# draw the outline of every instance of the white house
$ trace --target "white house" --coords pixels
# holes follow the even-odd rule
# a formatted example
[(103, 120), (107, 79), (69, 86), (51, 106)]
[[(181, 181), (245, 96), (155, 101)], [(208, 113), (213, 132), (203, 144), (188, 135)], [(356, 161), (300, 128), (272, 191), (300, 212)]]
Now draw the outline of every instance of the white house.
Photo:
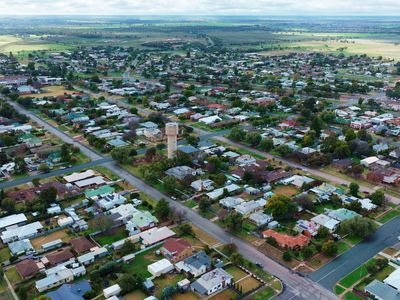
[(191, 284), (191, 289), (203, 295), (210, 295), (229, 286), (232, 282), (233, 278), (231, 275), (221, 268), (217, 268), (203, 275), (198, 279)]
[(103, 290), (103, 294), (106, 299), (115, 296), (119, 295), (122, 290), (120, 286), (117, 284), (115, 284)]

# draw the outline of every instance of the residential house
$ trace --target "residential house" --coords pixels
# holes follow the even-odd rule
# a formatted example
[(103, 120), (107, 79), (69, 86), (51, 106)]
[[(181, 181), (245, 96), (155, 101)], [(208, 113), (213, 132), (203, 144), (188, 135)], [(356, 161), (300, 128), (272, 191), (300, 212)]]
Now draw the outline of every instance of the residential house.
[(74, 251), (78, 254), (84, 253), (88, 251), (92, 248), (96, 246), (96, 245), (87, 238), (83, 236), (70, 240), (70, 243)]
[(298, 232), (303, 234), (308, 237), (314, 237), (318, 234), (318, 230), (320, 227), (320, 225), (312, 221), (308, 220), (304, 220), (300, 219), (302, 220), (297, 220), (294, 230), (298, 231)]
[(365, 287), (364, 291), (372, 297), (369, 298), (373, 299), (380, 300), (400, 300), (400, 294), (398, 290), (376, 279), (375, 279)]
[(270, 215), (264, 213), (264, 212), (260, 210), (253, 213), (249, 216), (249, 220), (257, 226), (259, 227), (262, 226), (266, 225), (272, 221), (273, 221), (273, 217)]
[(72, 258), (74, 258), (74, 256), (72, 252), (67, 248), (64, 248), (49, 254), (45, 257), (50, 265), (55, 266), (61, 263), (68, 261)]
[(274, 238), (279, 246), (286, 249), (300, 249), (306, 246), (310, 243), (310, 239), (306, 236), (302, 234), (298, 234), (297, 236), (290, 236), (286, 234), (279, 233), (271, 229), (268, 229), (262, 233), (264, 238), (268, 238), (269, 237)]
[(161, 249), (161, 253), (170, 261), (175, 264), (177, 262), (187, 258), (188, 257), (193, 254), (193, 249), (190, 243), (183, 239), (179, 238), (170, 238), (166, 240)]
[(267, 202), (265, 199), (261, 198), (262, 199), (247, 201), (248, 202), (243, 202), (235, 207), (235, 210), (239, 213), (245, 217), (249, 216), (252, 213), (259, 210), (263, 209)]
[(18, 227), (12, 226), (14, 227), (8, 227), (6, 231), (1, 232), (1, 238), (3, 242), (4, 243), (8, 243), (25, 239), (29, 239), (36, 236), (43, 228), (42, 224), (38, 221)]
[(317, 224), (326, 228), (332, 233), (339, 227), (340, 223), (339, 221), (328, 216), (324, 214), (319, 214), (310, 220)]
[(26, 239), (18, 241), (9, 243), (8, 246), (12, 255), (14, 256), (18, 256), (24, 254), (36, 253), (35, 252), (35, 250), (29, 240), (30, 239)]
[(18, 273), (23, 279), (27, 279), (33, 276), (39, 272), (39, 268), (36, 262), (31, 259), (26, 259), (22, 261), (17, 263), (15, 266), (16, 269)]
[(211, 268), (212, 264), (210, 257), (203, 251), (200, 251), (185, 259), (175, 264), (176, 269), (180, 272), (184, 272), (190, 274), (195, 277), (197, 277), (205, 273)]
[(233, 276), (232, 276), (224, 270), (220, 268), (217, 268), (203, 275), (198, 279), (191, 284), (191, 289), (203, 295), (210, 295), (227, 287), (233, 283)]
[(175, 235), (175, 232), (174, 232), (167, 227), (165, 225), (164, 227), (157, 228), (159, 227), (152, 228), (146, 231), (139, 233), (139, 237), (141, 238), (143, 244), (147, 246), (152, 245), (165, 240)]
[(47, 275), (48, 276), (44, 278), (37, 281), (36, 281), (35, 285), (38, 291), (41, 292), (51, 289), (60, 285), (66, 283), (73, 281), (74, 279), (83, 275), (86, 274), (86, 269), (82, 266), (78, 266), (80, 267), (70, 269), (65, 267), (61, 268), (60, 267), (57, 271)]
[(92, 290), (90, 284), (87, 280), (83, 280), (73, 284), (63, 284), (61, 287), (54, 291), (52, 291), (46, 294), (46, 296), (52, 300), (85, 300), (84, 295)]
[(227, 197), (220, 200), (219, 203), (222, 207), (224, 207), (228, 209), (232, 209), (236, 207), (242, 203), (246, 201), (245, 200), (239, 197)]

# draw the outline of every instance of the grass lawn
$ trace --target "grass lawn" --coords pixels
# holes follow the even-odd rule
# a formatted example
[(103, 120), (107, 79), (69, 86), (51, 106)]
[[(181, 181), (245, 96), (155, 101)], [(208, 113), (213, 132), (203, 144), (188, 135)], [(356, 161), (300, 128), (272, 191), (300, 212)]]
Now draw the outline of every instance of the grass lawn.
[(157, 261), (161, 258), (155, 254), (155, 251), (159, 248), (157, 247), (144, 252), (139, 254), (138, 254), (131, 263), (125, 264), (123, 264), (123, 268), (126, 273), (138, 274), (144, 278), (149, 278), (147, 277), (153, 276), (147, 271), (147, 266)]
[(271, 287), (266, 287), (258, 292), (254, 295), (252, 296), (252, 300), (264, 300), (272, 298), (276, 293)]
[(3, 261), (10, 260), (8, 259), (12, 256), (11, 255), (7, 247), (0, 249), (0, 262), (5, 262)]
[(230, 289), (227, 289), (223, 291), (222, 292), (215, 295), (207, 299), (210, 300), (228, 300), (235, 299), (238, 295), (234, 291)]
[(194, 293), (192, 292), (186, 292), (188, 293), (181, 294), (179, 293), (172, 296), (172, 300), (198, 300), (201, 298)]
[(348, 242), (354, 245), (358, 244), (359, 243), (364, 239), (360, 237), (352, 237), (348, 236), (344, 239)]
[(184, 205), (190, 208), (192, 208), (196, 206), (197, 206), (197, 202), (192, 199), (189, 200), (184, 203)]
[(299, 193), (299, 191), (296, 187), (288, 185), (289, 186), (280, 185), (282, 186), (277, 186), (277, 187), (273, 189), (273, 192), (278, 195), (282, 195), (287, 197), (291, 197)]
[(193, 230), (196, 236), (197, 237), (201, 240), (203, 241), (210, 246), (210, 247), (215, 245), (218, 244), (218, 241), (205, 232), (199, 228), (192, 224), (191, 225)]
[(362, 300), (365, 299), (357, 295), (352, 292), (348, 292), (345, 294), (343, 299), (348, 300)]
[(345, 290), (344, 288), (338, 285), (336, 285), (334, 289), (335, 294), (339, 295), (343, 293)]
[(117, 230), (112, 230), (112, 232), (107, 232), (103, 234), (96, 236), (95, 239), (99, 244), (103, 246), (105, 245), (109, 245), (115, 242), (123, 239), (127, 237), (127, 235), (124, 228), (120, 227), (122, 228), (117, 228)]
[(365, 263), (366, 264), (360, 266), (354, 270), (349, 274), (346, 276), (341, 280), (338, 282), (344, 287), (349, 288), (362, 278), (366, 276), (368, 274), (367, 267), (370, 264), (376, 261), (374, 260), (376, 259), (372, 259)]
[(6, 271), (5, 272), (6, 275), (9, 280), (13, 285), (20, 281), (22, 279), (18, 272), (17, 271), (15, 267), (11, 267)]
[(341, 241), (337, 243), (338, 249), (338, 254), (341, 254), (351, 248), (350, 247), (347, 243), (346, 243), (342, 241)]
[(244, 293), (248, 292), (259, 287), (262, 283), (254, 278), (252, 277), (248, 277), (244, 279), (239, 281), (238, 284), (243, 292)]
[(182, 274), (166, 274), (168, 275), (161, 276), (153, 281), (156, 287), (156, 291), (155, 294), (158, 299), (162, 299), (162, 293), (165, 287), (170, 286), (176, 286), (177, 283), (185, 278), (186, 277)]
[(385, 223), (396, 217), (400, 215), (400, 211), (396, 210), (392, 210), (387, 213), (380, 217), (379, 217), (377, 221), (381, 223)]
[(382, 281), (392, 273), (395, 269), (393, 266), (388, 265), (387, 267), (386, 267), (375, 275), (375, 278), (380, 281)]
[(235, 282), (243, 278), (248, 275), (248, 274), (239, 268), (235, 266), (232, 265), (227, 268), (226, 267), (226, 271), (234, 277), (234, 280)]

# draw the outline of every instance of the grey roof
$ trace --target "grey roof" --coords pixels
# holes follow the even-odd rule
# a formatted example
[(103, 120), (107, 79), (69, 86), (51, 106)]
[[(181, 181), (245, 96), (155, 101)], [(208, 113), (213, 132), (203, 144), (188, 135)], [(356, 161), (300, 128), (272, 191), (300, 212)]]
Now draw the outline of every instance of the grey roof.
[(47, 293), (47, 296), (52, 300), (84, 300), (84, 299), (83, 295), (92, 290), (90, 285), (88, 281), (87, 280), (83, 280), (74, 284), (65, 284), (63, 285), (58, 289), (54, 291)]
[(178, 148), (178, 150), (188, 154), (195, 153), (199, 151), (200, 150), (194, 147), (195, 146), (188, 145), (186, 146), (182, 146)]
[(35, 250), (28, 239), (23, 239), (25, 240), (22, 240), (14, 242), (8, 244), (8, 246), (10, 250), (13, 255), (19, 254), (25, 252), (29, 250)]
[(210, 268), (211, 266), (211, 260), (207, 254), (203, 251), (201, 251), (189, 257), (184, 260), (185, 264), (191, 265), (197, 269), (198, 269), (205, 264), (206, 268)]
[(208, 290), (196, 280), (197, 281), (195, 281), (191, 284), (191, 288), (194, 290), (195, 290), (199, 293), (203, 295), (207, 294)]
[(365, 287), (365, 291), (369, 293), (379, 299), (390, 300), (400, 300), (400, 291), (399, 291), (384, 283), (375, 279), (374, 281), (373, 281)]

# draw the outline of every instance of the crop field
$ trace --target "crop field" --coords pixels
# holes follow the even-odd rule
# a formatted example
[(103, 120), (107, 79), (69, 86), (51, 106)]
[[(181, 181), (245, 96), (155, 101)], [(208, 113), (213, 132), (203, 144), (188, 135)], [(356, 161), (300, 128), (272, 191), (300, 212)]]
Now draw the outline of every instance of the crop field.
[(400, 60), (400, 45), (395, 42), (387, 40), (359, 39), (336, 40), (316, 41), (304, 41), (284, 44), (289, 48), (298, 51), (317, 51), (331, 53), (341, 53), (349, 55), (360, 54), (364, 54), (375, 57), (381, 56), (385, 58)]
[(15, 54), (20, 54), (24, 52), (38, 51), (45, 50), (52, 50), (56, 51), (68, 49), (69, 47), (61, 44), (53, 43), (49, 43), (45, 40), (40, 39), (36, 37), (23, 38), (9, 35), (0, 35), (0, 53), (7, 53), (12, 52)]

